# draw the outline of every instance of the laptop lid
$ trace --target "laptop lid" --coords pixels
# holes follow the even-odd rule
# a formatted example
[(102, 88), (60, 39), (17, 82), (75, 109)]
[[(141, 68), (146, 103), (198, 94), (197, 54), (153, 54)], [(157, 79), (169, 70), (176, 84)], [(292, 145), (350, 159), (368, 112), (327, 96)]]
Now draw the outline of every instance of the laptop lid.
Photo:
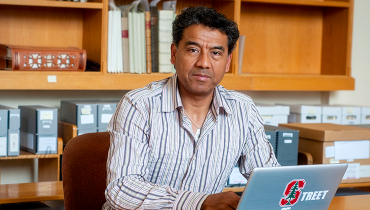
[(293, 166), (271, 167), (256, 168), (253, 170), (245, 188), (237, 208), (239, 210), (272, 210), (276, 209), (283, 210), (327, 210), (335, 194), (347, 168), (347, 164), (322, 164), (318, 165), (305, 165)]

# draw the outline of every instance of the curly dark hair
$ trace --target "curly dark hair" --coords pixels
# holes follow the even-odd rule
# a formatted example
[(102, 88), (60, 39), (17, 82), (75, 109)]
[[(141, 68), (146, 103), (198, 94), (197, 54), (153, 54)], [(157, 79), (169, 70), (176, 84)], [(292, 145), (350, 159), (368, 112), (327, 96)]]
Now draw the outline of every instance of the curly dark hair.
[(237, 24), (233, 21), (229, 19), (224, 15), (220, 13), (218, 13), (215, 9), (202, 6), (197, 6), (195, 7), (189, 7), (183, 10), (180, 15), (177, 16), (172, 25), (172, 29), (173, 43), (178, 47), (180, 41), (183, 37), (183, 33), (184, 29), (190, 26), (195, 24), (200, 25), (200, 24), (210, 28), (219, 30), (223, 34), (228, 35), (228, 54), (230, 55), (235, 48), (237, 41), (239, 37), (239, 32)]

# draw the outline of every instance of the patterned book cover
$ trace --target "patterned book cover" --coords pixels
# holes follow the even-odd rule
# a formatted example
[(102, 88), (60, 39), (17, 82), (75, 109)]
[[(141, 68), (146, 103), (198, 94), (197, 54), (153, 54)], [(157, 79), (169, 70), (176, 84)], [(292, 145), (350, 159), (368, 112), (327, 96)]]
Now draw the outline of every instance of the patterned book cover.
[(6, 60), (12, 64), (11, 70), (22, 70), (26, 71), (28, 70), (33, 71), (37, 70), (46, 71), (52, 71), (56, 70), (65, 71), (85, 71), (87, 58), (85, 50), (75, 47), (42, 47), (6, 45), (0, 44), (0, 48), (6, 48), (7, 52), (11, 52), (6, 56), (1, 56), (0, 54), (0, 59)]

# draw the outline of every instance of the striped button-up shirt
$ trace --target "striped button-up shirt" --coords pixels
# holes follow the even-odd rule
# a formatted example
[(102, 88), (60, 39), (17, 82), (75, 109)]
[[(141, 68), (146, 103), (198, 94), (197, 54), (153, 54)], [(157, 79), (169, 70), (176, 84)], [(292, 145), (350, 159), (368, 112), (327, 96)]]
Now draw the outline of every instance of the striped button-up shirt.
[(111, 138), (111, 144), (108, 156), (107, 167), (107, 177), (106, 202), (102, 209), (199, 209), (208, 194), (221, 193), (234, 167), (237, 163), (242, 174), (248, 179), (253, 168), (260, 167), (278, 166), (271, 144), (266, 140), (263, 126), (263, 122), (250, 98), (242, 93), (227, 90), (220, 85), (215, 88), (209, 111), (203, 124), (199, 138), (194, 137), (190, 120), (184, 113), (177, 82), (177, 75), (175, 74), (170, 78), (154, 82), (141, 89), (134, 90), (126, 94), (120, 102), (109, 124), (108, 128)]

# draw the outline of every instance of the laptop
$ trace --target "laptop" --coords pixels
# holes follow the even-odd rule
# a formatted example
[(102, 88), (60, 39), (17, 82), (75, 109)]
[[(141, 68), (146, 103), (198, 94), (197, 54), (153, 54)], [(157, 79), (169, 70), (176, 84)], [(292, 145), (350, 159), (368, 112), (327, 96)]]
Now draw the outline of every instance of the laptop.
[(271, 167), (255, 168), (252, 172), (243, 193), (237, 208), (239, 210), (323, 210), (327, 210), (335, 194), (347, 168), (347, 164), (321, 164), (317, 165), (305, 165), (293, 166)]

